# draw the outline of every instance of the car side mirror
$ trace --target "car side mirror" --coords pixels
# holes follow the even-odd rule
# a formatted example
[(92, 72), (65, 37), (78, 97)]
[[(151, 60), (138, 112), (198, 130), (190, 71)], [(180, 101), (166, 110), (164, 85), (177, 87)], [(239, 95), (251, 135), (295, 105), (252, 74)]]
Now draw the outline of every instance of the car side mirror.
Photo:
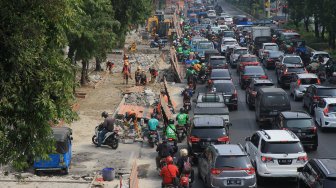
[(251, 138), (250, 137), (246, 137), (245, 140), (246, 141), (251, 141)]
[(305, 167), (299, 167), (298, 169), (297, 167), (297, 172), (303, 172), (303, 168)]

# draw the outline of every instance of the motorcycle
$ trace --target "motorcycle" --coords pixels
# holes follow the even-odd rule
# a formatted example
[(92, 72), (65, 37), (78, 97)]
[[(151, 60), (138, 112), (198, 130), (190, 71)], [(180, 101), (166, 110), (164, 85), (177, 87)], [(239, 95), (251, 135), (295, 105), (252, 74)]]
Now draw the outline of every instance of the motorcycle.
[[(107, 145), (111, 147), (113, 149), (117, 149), (119, 144), (119, 139), (118, 130), (114, 130), (113, 132), (107, 132), (105, 135), (101, 144), (103, 145)], [(98, 136), (101, 129), (101, 125), (97, 126), (96, 126), (95, 130), (95, 134), (93, 135), (92, 140), (93, 144), (97, 146), (98, 144)]]
[(153, 148), (154, 148), (154, 145), (157, 145), (158, 142), (157, 133), (156, 131), (149, 131), (148, 138), (148, 142), (150, 147)]
[(199, 76), (199, 81), (200, 79), (201, 84), (205, 84), (207, 80), (207, 76), (208, 75), (204, 74)]
[(177, 136), (180, 143), (183, 141), (186, 136), (186, 132), (187, 132), (185, 127), (183, 126), (177, 126)]
[(183, 103), (183, 106), (186, 111), (190, 111), (191, 109), (191, 103), (190, 99), (189, 100), (185, 100)]
[(182, 173), (180, 179), (180, 187), (183, 188), (190, 188), (191, 186), (190, 187), (191, 181), (190, 174), (188, 173)]
[(172, 138), (168, 138), (168, 144), (172, 146), (174, 154), (178, 151), (178, 148), (176, 140)]
[(159, 42), (151, 41), (150, 46), (150, 48), (158, 48), (156, 47), (160, 48), (164, 48), (165, 46), (164, 42), (160, 39), (160, 40), (157, 41)]

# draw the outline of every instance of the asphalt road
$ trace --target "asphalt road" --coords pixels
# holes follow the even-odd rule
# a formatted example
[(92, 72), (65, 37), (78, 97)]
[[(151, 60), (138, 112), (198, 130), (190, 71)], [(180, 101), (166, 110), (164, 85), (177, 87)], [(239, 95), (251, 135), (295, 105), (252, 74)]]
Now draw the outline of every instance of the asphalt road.
[[(238, 82), (238, 76), (235, 70), (231, 70), (232, 76), (238, 92), (238, 99), (239, 103), (238, 107), (238, 111), (234, 111), (230, 112), (230, 120), (233, 125), (230, 129), (230, 133), (231, 143), (241, 143), (243, 146), (245, 143), (245, 137), (251, 136), (253, 133), (259, 129), (259, 125), (255, 122), (255, 111), (249, 110), (245, 102), (245, 91), (240, 88)], [(336, 131), (331, 130), (327, 132), (322, 132), (318, 129), (319, 139), (319, 145), (317, 151), (313, 152), (308, 152), (308, 158), (315, 158), (336, 157), (336, 147), (331, 145), (335, 142), (336, 144)], [(272, 179), (262, 188), (296, 188), (296, 182), (292, 182), (281, 179)], [(225, 3), (226, 2), (221, 1), (222, 9), (229, 14), (233, 15), (243, 14), (240, 12)], [(290, 97), (292, 110), (304, 110), (301, 101), (295, 102), (292, 97)], [(194, 188), (200, 188), (205, 187), (202, 182), (198, 179), (196, 174), (195, 181), (193, 185)], [(272, 81), (276, 83), (276, 78), (274, 70), (270, 70), (266, 72)], [(204, 86), (199, 86), (198, 89), (200, 92), (205, 90)]]

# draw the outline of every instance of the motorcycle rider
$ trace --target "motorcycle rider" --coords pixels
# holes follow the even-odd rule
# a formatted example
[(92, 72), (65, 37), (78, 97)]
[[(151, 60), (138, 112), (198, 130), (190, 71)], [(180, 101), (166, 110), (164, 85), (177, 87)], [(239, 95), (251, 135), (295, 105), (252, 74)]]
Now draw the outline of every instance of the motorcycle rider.
[(178, 115), (177, 113), (176, 120), (178, 123), (178, 127), (182, 127), (180, 128), (184, 127), (185, 129), (185, 135), (188, 128), (189, 115), (186, 112), (183, 108), (180, 108), (180, 112)]
[(169, 156), (172, 156), (174, 153), (174, 151), (171, 145), (169, 145), (166, 138), (165, 137), (162, 139), (162, 143), (160, 143), (157, 147), (156, 151), (158, 152), (158, 156), (156, 158), (156, 166), (158, 170), (160, 167), (160, 163), (161, 159), (165, 158)]
[(160, 175), (162, 178), (162, 188), (163, 188), (167, 185), (172, 185), (173, 183), (174, 178), (175, 178), (179, 175), (179, 171), (176, 165), (173, 164), (173, 158), (170, 156), (169, 155), (166, 159), (166, 161), (167, 165), (162, 168), (160, 174)]
[(181, 149), (180, 152), (180, 157), (177, 162), (177, 164), (179, 171), (181, 175), (184, 174), (190, 174), (189, 179), (190, 177), (191, 183), (194, 181), (194, 171), (191, 166), (192, 164), (192, 160), (189, 156), (188, 158), (188, 150), (186, 149)]
[[(151, 118), (148, 122), (148, 131), (151, 132), (156, 132), (157, 136), (157, 140), (160, 140), (159, 134), (157, 128), (159, 126), (159, 122), (156, 118), (154, 113), (152, 113), (151, 116)], [(148, 135), (149, 137), (149, 134)]]
[(174, 149), (176, 153), (177, 149), (177, 130), (175, 124), (174, 125), (175, 121), (173, 119), (169, 119), (168, 121), (168, 125), (166, 127), (164, 133), (165, 131), (165, 135), (167, 139), (172, 139), (174, 142)]
[(112, 118), (108, 116), (108, 114), (105, 110), (104, 113), (103, 111), (101, 115), (104, 119), (105, 118), (103, 123), (101, 125), (101, 129), (98, 135), (98, 142), (97, 147), (100, 147), (104, 138), (106, 133), (109, 132), (115, 131), (114, 130), (114, 125), (115, 119)]

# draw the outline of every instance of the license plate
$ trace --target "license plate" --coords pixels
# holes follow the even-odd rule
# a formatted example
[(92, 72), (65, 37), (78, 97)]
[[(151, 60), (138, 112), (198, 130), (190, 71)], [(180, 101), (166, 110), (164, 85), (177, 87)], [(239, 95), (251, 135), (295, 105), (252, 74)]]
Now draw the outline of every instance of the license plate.
[(242, 184), (242, 180), (233, 179), (229, 179), (228, 181), (227, 179), (227, 185), (241, 185)]
[(281, 164), (291, 164), (292, 163), (292, 159), (278, 159), (278, 163)]

